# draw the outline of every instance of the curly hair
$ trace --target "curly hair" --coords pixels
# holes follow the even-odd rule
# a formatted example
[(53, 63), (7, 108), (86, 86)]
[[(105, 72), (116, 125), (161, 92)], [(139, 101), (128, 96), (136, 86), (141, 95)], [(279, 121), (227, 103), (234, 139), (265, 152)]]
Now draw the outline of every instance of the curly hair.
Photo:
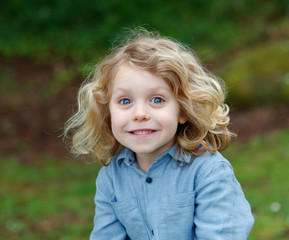
[(225, 97), (225, 87), (223, 82), (208, 72), (202, 67), (194, 53), (188, 48), (174, 40), (161, 36), (157, 33), (149, 32), (144, 30), (133, 32), (128, 39), (117, 47), (100, 62), (82, 85), (78, 94), (78, 111), (67, 121), (64, 133), (66, 137), (72, 129), (73, 140), (72, 143), (72, 152), (78, 155), (85, 154), (91, 154), (97, 158), (101, 164), (107, 166), (110, 162), (111, 158), (120, 151), (123, 147), (114, 137), (111, 128), (109, 105), (113, 80), (120, 66), (125, 63), (151, 73), (162, 78), (170, 87), (174, 95), (180, 106), (182, 116), (187, 117), (187, 123), (179, 125), (176, 135), (176, 140), (179, 145), (182, 154), (187, 151), (195, 155), (199, 155), (207, 151), (214, 153), (215, 152), (224, 150), (230, 143), (232, 134), (227, 127), (229, 123), (229, 109), (228, 105), (224, 103)]

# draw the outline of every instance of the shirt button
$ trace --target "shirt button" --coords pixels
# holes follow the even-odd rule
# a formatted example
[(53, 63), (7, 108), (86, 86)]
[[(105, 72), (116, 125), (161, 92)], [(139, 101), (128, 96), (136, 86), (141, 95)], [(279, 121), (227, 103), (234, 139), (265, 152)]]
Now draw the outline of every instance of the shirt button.
[(148, 177), (147, 176), (146, 181), (147, 183), (151, 183), (152, 182), (152, 178)]

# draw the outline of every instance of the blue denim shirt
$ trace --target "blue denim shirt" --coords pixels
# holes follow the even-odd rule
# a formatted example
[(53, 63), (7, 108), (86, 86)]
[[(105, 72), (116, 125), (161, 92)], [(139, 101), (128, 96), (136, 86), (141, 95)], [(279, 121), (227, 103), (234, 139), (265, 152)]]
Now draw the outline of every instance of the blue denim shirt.
[[(153, 162), (146, 174), (139, 168), (132, 151), (125, 149), (113, 158), (110, 165), (101, 169), (97, 178), (96, 184), (94, 228), (90, 236), (90, 240), (118, 240), (122, 239), (145, 240), (153, 239), (162, 240), (192, 240), (218, 240), (242, 240), (247, 239), (254, 222), (250, 206), (246, 200), (240, 185), (235, 177), (232, 167), (228, 161), (218, 152), (214, 154), (207, 152), (199, 156), (184, 155), (184, 159), (188, 162), (193, 161), (191, 165), (179, 167), (173, 159), (178, 146), (177, 144)], [(177, 159), (179, 165), (184, 165), (182, 155), (178, 154)]]

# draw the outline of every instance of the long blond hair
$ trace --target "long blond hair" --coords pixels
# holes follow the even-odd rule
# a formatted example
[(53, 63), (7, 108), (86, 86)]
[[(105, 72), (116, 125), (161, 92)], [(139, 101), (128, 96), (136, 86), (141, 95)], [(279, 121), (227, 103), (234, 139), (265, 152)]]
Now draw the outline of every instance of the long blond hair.
[(163, 37), (158, 34), (143, 30), (134, 32), (126, 41), (117, 47), (100, 62), (82, 85), (78, 94), (78, 111), (67, 121), (64, 134), (67, 136), (68, 132), (72, 132), (72, 152), (78, 155), (85, 154), (91, 154), (97, 158), (102, 165), (109, 165), (112, 156), (118, 153), (123, 147), (114, 137), (112, 133), (111, 128), (109, 105), (111, 95), (112, 81), (120, 65), (127, 63), (133, 66), (149, 72), (164, 79), (171, 88), (180, 106), (181, 114), (188, 119), (186, 123), (179, 126), (176, 135), (176, 139), (183, 154), (185, 149), (192, 154), (199, 155), (206, 151), (213, 152), (220, 151), (226, 148), (230, 144), (232, 134), (227, 127), (229, 123), (229, 107), (224, 102), (225, 98), (224, 83), (206, 71), (205, 71), (192, 51), (176, 41)]

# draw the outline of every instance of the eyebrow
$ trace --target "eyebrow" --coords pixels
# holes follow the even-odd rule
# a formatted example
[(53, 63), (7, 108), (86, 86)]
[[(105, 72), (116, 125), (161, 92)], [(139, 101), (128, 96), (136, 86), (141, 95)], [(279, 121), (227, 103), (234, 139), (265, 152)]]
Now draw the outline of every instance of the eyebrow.
[[(150, 88), (147, 90), (152, 92), (159, 91), (164, 91), (169, 92), (171, 91), (169, 87), (168, 88), (160, 87), (153, 87), (155, 88)], [(133, 92), (135, 91), (129, 88), (124, 88), (120, 87), (122, 88), (118, 88), (114, 91), (113, 92), (113, 93), (120, 92)]]

